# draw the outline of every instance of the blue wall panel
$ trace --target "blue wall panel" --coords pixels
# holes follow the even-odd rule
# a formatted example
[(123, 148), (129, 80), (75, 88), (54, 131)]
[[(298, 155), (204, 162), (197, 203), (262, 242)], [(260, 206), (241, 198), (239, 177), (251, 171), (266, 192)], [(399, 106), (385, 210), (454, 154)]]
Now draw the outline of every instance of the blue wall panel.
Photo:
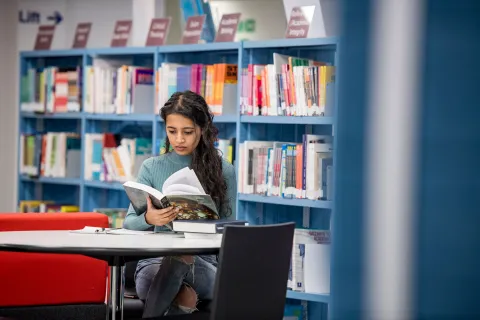
[(479, 291), (480, 287), (480, 110), (479, 84), (480, 80), (480, 1), (429, 0), (426, 9), (426, 37), (424, 45), (423, 92), (419, 154), (420, 158), (419, 183), (420, 187), (417, 230), (418, 245), (417, 252), (416, 305), (417, 311), (415, 319), (480, 319)]
[(340, 6), (341, 27), (343, 31), (339, 56), (339, 72), (336, 140), (335, 195), (335, 207), (333, 217), (333, 226), (334, 240), (332, 244), (332, 271), (330, 315), (331, 319), (360, 319), (363, 300), (362, 284), (363, 268), (363, 237), (362, 230), (364, 226), (363, 210), (364, 200), (363, 191), (364, 157), (364, 140), (367, 104), (367, 84), (369, 64), (368, 58), (370, 41), (370, 22), (371, 0), (344, 0)]

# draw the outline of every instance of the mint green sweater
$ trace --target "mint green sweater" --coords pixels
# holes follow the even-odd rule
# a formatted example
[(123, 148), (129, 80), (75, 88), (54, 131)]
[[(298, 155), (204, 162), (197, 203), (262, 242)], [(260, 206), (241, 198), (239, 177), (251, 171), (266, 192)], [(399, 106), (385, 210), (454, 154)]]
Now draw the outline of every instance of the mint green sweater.
[[(182, 156), (173, 152), (147, 159), (142, 164), (138, 174), (137, 181), (150, 186), (158, 190), (162, 190), (163, 183), (172, 174), (181, 169), (191, 165), (192, 156)], [(227, 194), (232, 212), (228, 219), (235, 219), (236, 215), (236, 206), (237, 186), (234, 166), (223, 159), (222, 166), (223, 176), (227, 185)], [(134, 230), (145, 230), (151, 227), (145, 220), (145, 214), (139, 215), (136, 214), (131, 204), (130, 205), (124, 223), (124, 228)], [(161, 227), (155, 227), (156, 230), (165, 229)], [(218, 212), (223, 216), (224, 212)]]

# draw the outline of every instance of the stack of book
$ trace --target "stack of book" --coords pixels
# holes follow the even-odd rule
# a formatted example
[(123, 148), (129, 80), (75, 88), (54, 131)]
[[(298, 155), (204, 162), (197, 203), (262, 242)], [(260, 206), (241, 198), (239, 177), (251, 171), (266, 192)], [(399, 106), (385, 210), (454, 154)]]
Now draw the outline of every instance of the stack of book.
[(96, 60), (94, 66), (87, 66), (85, 70), (85, 102), (84, 111), (89, 113), (110, 114), (154, 114), (153, 104), (154, 98), (154, 69), (129, 65), (118, 65), (111, 61), (100, 60)]
[(135, 138), (123, 137), (119, 134), (105, 133), (101, 134), (87, 134), (85, 138), (84, 180), (103, 181), (113, 181), (124, 182), (136, 177), (143, 161), (152, 155), (152, 141), (148, 138)]
[(195, 64), (189, 65), (173, 63), (162, 63), (156, 73), (156, 100), (155, 102), (158, 112), (165, 103), (174, 92), (181, 91), (190, 90), (204, 97), (211, 110), (215, 115), (230, 114), (236, 114), (237, 110), (236, 102), (237, 98), (237, 74), (238, 68), (236, 64), (231, 64), (223, 63), (210, 65), (204, 64)]
[(81, 111), (82, 91), (82, 76), (81, 67), (71, 68), (48, 67), (40, 71), (34, 68), (28, 69), (27, 74), (22, 77), (21, 82), (21, 111), (29, 112), (52, 113), (77, 112)]
[(240, 193), (249, 194), (256, 194), (266, 196), (277, 196), (285, 198), (320, 200), (332, 200), (333, 180), (333, 160), (332, 156), (333, 148), (332, 136), (304, 134), (302, 143), (298, 143), (271, 141), (246, 141), (240, 144), (239, 151), (238, 189)]
[(273, 53), (273, 64), (251, 64), (241, 70), (241, 83), (242, 87), (240, 103), (240, 112), (245, 115), (282, 116), (332, 116), (335, 102), (335, 67), (323, 62), (283, 55), (278, 53)]
[(54, 201), (40, 200), (24, 200), (19, 202), (18, 212), (25, 213), (31, 213), (35, 212), (40, 213), (65, 212), (63, 213), (72, 212), (78, 212), (81, 210), (78, 206), (66, 203), (55, 203)]
[(21, 134), (20, 139), (20, 173), (27, 176), (36, 177), (76, 178), (80, 178), (81, 158), (81, 139), (79, 135), (75, 133), (55, 132), (50, 132), (43, 134)]
[(331, 240), (330, 231), (326, 230), (295, 228), (292, 252), (292, 257), (287, 286), (289, 289), (300, 292), (316, 293), (321, 294), (330, 294), (330, 250)]

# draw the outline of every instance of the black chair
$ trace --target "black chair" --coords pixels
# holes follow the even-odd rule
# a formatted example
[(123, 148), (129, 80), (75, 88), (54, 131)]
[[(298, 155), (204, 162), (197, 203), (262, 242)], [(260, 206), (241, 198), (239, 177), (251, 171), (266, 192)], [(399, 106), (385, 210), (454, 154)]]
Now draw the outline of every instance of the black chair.
[(219, 266), (216, 277), (215, 292), (211, 313), (196, 313), (185, 315), (154, 318), (160, 320), (202, 319), (215, 320), (252, 320), (256, 319), (279, 320), (283, 319), (285, 301), (286, 299), (287, 281), (291, 256), (295, 223), (283, 223), (285, 224), (254, 226), (229, 226), (225, 228), (219, 260)]

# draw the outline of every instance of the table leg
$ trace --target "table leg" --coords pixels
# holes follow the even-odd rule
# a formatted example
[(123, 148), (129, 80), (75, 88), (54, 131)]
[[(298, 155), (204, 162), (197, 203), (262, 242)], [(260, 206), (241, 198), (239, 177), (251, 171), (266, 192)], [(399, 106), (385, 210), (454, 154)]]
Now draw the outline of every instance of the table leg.
[(120, 276), (121, 280), (120, 285), (120, 293), (119, 297), (120, 307), (120, 319), (122, 320), (124, 319), (123, 314), (124, 304), (124, 300), (125, 282), (125, 265), (121, 267), (120, 272), (121, 272)]
[(106, 320), (116, 320), (119, 315), (119, 319), (123, 319), (123, 298), (124, 286), (123, 267), (117, 266), (110, 266), (110, 290), (109, 299), (107, 307)]

